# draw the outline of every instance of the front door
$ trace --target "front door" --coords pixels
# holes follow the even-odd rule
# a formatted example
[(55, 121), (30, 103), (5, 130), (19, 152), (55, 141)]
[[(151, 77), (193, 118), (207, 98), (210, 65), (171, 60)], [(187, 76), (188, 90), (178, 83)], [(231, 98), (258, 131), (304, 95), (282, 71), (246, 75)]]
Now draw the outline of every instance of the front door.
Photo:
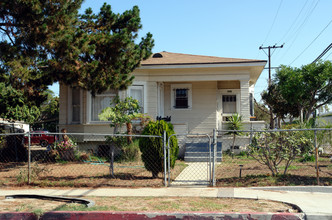
[(220, 89), (219, 91), (218, 89), (217, 100), (217, 125), (218, 130), (224, 130), (223, 125), (222, 127), (223, 122), (227, 121), (227, 117), (231, 116), (235, 113), (240, 111), (240, 104), (239, 100), (240, 98), (240, 94), (238, 89), (234, 89), (230, 90)]

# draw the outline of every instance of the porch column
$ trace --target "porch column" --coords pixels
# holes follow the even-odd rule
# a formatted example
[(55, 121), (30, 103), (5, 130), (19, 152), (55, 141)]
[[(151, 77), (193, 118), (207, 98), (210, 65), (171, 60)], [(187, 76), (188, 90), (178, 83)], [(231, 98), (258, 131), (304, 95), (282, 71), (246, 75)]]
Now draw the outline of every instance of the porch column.
[(164, 83), (162, 82), (157, 82), (157, 100), (158, 104), (157, 109), (157, 116), (165, 117), (164, 116)]
[(240, 96), (241, 94), (240, 103), (240, 114), (242, 117), (243, 121), (249, 121), (250, 119), (250, 111), (249, 94), (249, 79), (245, 80), (240, 80)]

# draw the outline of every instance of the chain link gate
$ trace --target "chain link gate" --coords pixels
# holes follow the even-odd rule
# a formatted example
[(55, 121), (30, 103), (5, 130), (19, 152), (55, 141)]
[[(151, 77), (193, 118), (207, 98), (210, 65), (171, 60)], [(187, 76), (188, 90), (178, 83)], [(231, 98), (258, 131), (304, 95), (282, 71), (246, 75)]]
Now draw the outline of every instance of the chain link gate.
[[(207, 134), (174, 134), (168, 137), (167, 143), (168, 143), (165, 149), (165, 168), (165, 186), (173, 186), (190, 185), (188, 186), (198, 185), (215, 186), (215, 167), (216, 163), (221, 161), (222, 154), (221, 147), (221, 143), (217, 145), (217, 140), (216, 131), (214, 130), (213, 138)], [(170, 146), (169, 145), (171, 136), (175, 136), (184, 142), (184, 161), (186, 166), (179, 175), (175, 176), (172, 175), (171, 168)]]

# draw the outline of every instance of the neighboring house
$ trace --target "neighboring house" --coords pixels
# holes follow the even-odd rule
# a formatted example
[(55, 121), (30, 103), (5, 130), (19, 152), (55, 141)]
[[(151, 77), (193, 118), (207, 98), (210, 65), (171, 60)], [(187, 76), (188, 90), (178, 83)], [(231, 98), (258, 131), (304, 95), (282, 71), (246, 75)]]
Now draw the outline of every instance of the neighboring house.
[(1, 132), (1, 131), (5, 133), (18, 133), (29, 132), (29, 124), (26, 123), (22, 121), (13, 121), (1, 118), (0, 119), (0, 134)]
[[(213, 129), (225, 129), (224, 125), (228, 117), (237, 111), (248, 125), (253, 114), (253, 107), (254, 86), (266, 64), (266, 60), (260, 60), (214, 57), (165, 52), (160, 52), (152, 55), (149, 59), (142, 61), (141, 66), (133, 72), (135, 79), (132, 85), (125, 91), (119, 93), (120, 97), (131, 96), (139, 100), (142, 106), (142, 112), (146, 113), (153, 118), (171, 116), (171, 121), (177, 133), (201, 134), (212, 133)], [(98, 115), (103, 108), (109, 106), (110, 102), (117, 94), (110, 90), (94, 97), (87, 91), (60, 85), (60, 110), (59, 127), (67, 129), (68, 133), (111, 133), (109, 122), (99, 121)], [(263, 122), (251, 122), (255, 128), (263, 125)]]

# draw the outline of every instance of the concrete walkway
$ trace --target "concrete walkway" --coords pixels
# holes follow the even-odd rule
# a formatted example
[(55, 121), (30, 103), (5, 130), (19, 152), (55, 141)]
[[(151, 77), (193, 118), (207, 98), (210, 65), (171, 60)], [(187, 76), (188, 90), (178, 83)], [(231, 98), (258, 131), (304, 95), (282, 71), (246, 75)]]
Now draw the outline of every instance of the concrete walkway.
[(302, 188), (296, 187), (297, 190), (287, 189), (287, 191), (281, 187), (257, 188), (195, 188), (173, 187), (167, 188), (114, 188), (80, 189), (35, 189), (13, 190), (0, 189), (0, 196), (12, 195), (15, 194), (35, 194), (39, 195), (76, 197), (81, 196), (104, 196), (117, 197), (121, 196), (128, 197), (192, 197), (237, 198), (262, 199), (284, 202), (296, 205), (303, 211), (306, 216), (306, 219), (311, 220), (321, 219), (324, 220), (332, 220), (332, 187), (327, 187), (326, 193), (323, 193), (319, 190), (326, 187), (317, 187), (317, 190), (311, 188), (311, 192), (306, 192), (305, 187)]
[(187, 163), (188, 166), (181, 172), (171, 184), (172, 186), (187, 185), (209, 185), (210, 174), (209, 171), (209, 164), (206, 162), (190, 162), (192, 163)]

